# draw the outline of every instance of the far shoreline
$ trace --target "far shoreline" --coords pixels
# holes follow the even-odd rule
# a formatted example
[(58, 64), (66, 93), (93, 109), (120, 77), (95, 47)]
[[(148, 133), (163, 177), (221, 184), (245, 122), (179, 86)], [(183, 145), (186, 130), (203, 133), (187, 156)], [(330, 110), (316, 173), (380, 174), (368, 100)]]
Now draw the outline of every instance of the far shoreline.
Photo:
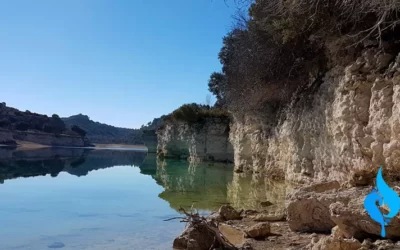
[(139, 145), (125, 144), (106, 144), (94, 143), (92, 144), (96, 146), (93, 148), (115, 148), (132, 149), (143, 149), (147, 150), (147, 147), (143, 145)]
[(140, 150), (147, 151), (147, 147), (143, 145), (121, 144), (117, 144), (113, 143), (111, 144), (93, 143), (94, 147), (81, 147), (63, 146), (59, 146), (45, 145), (32, 142), (24, 141), (15, 141), (18, 143), (15, 145), (6, 145), (0, 144), (0, 148), (14, 148), (14, 149), (19, 151), (32, 150), (36, 150), (46, 148), (76, 148), (89, 149), (98, 150), (107, 149), (111, 149), (136, 150)]

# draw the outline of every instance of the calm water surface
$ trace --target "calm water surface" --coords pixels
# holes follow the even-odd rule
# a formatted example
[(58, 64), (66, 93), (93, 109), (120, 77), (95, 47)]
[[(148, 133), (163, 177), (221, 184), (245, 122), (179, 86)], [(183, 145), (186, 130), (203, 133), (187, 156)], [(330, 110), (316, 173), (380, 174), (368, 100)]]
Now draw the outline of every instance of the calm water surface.
[(285, 193), (274, 184), (273, 192), (264, 192), (270, 190), (271, 184), (263, 179), (233, 174), (232, 165), (217, 165), (209, 166), (205, 164), (194, 166), (184, 161), (157, 161), (155, 155), (148, 155), (142, 151), (112, 150), (93, 150), (54, 148), (31, 151), (16, 151), (0, 149), (0, 215), (2, 219), (0, 230), (0, 249), (42, 250), (51, 249), (171, 249), (173, 239), (183, 231), (184, 225), (177, 220), (166, 222), (162, 220), (180, 215), (177, 210), (181, 207), (189, 209), (192, 205), (203, 213), (207, 213), (218, 208), (222, 204), (228, 203), (238, 207), (259, 208), (260, 201), (271, 200), (278, 206)]

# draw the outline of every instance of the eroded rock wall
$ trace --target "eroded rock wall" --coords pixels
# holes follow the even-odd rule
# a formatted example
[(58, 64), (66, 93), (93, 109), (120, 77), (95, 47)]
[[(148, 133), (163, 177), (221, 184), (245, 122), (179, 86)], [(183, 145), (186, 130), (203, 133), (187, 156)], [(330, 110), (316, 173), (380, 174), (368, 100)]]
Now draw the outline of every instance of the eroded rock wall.
[(156, 153), (157, 151), (157, 135), (155, 130), (151, 130), (149, 131), (145, 131), (147, 132), (143, 133), (142, 137), (141, 137), (144, 143), (148, 150), (148, 153)]
[(174, 158), (189, 159), (191, 162), (200, 161), (233, 162), (233, 147), (229, 140), (229, 120), (220, 118), (207, 118), (205, 122), (193, 124), (184, 123), (182, 122), (166, 123), (165, 126), (157, 131), (158, 144), (157, 149), (158, 156), (169, 158)]
[(326, 73), (320, 86), (307, 102), (303, 100), (293, 102), (285, 112), (278, 124), (272, 127), (268, 125), (269, 121), (268, 114), (254, 116), (234, 117), (234, 121), (230, 131), (230, 140), (234, 146), (235, 168), (237, 172), (250, 171), (279, 177), (294, 181), (307, 182), (315, 180), (330, 180), (347, 181), (353, 172), (382, 165), (388, 169), (400, 169), (400, 55), (386, 53), (375, 48), (364, 49), (358, 60), (343, 66), (334, 66)]

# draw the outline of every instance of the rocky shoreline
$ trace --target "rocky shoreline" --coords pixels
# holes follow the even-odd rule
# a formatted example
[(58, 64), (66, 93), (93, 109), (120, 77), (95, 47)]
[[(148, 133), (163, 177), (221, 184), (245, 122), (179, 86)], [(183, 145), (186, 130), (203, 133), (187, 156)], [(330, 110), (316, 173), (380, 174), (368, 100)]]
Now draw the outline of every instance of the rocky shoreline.
[(336, 249), (349, 250), (388, 249), (400, 249), (400, 243), (395, 241), (400, 238), (400, 216), (395, 217), (386, 227), (386, 239), (380, 238), (381, 226), (371, 219), (365, 210), (363, 204), (366, 195), (372, 190), (372, 186), (363, 186), (347, 184), (340, 185), (335, 181), (318, 183), (300, 188), (287, 195), (285, 208), (280, 211), (272, 211), (267, 206), (264, 211), (246, 210), (239, 211), (228, 205), (222, 206), (219, 210), (206, 217), (204, 223), (215, 229), (227, 242), (233, 245), (229, 248), (215, 245), (215, 238), (211, 232), (197, 223), (189, 222), (184, 232), (174, 240), (174, 249), (191, 249), (195, 250), (208, 249), (252, 249), (256, 250), (267, 249), (295, 249), (332, 250)]

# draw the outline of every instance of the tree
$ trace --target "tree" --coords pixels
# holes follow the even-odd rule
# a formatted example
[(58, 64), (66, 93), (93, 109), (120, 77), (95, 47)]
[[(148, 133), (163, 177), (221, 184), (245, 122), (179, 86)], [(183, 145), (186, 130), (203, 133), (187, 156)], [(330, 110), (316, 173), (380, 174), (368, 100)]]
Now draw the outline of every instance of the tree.
[(53, 131), (53, 129), (51, 125), (46, 123), (43, 125), (43, 131), (47, 133), (52, 133)]
[(3, 118), (1, 119), (0, 120), (0, 127), (7, 128), (11, 123), (8, 119), (4, 118)]
[(86, 132), (86, 131), (79, 127), (80, 126), (74, 125), (71, 127), (71, 130), (79, 134), (81, 137), (85, 137), (87, 133)]
[(217, 99), (217, 101), (223, 100), (225, 98), (226, 84), (226, 79), (225, 74), (217, 72), (213, 72), (210, 76), (210, 78), (208, 82), (209, 91), (215, 95)]
[(66, 126), (65, 124), (57, 114), (53, 114), (51, 120), (51, 124), (50, 122), (52, 129), (53, 127), (53, 133), (58, 134), (62, 133), (66, 128)]
[(28, 130), (30, 126), (28, 123), (24, 122), (17, 122), (15, 125), (15, 129), (17, 130), (24, 131)]

